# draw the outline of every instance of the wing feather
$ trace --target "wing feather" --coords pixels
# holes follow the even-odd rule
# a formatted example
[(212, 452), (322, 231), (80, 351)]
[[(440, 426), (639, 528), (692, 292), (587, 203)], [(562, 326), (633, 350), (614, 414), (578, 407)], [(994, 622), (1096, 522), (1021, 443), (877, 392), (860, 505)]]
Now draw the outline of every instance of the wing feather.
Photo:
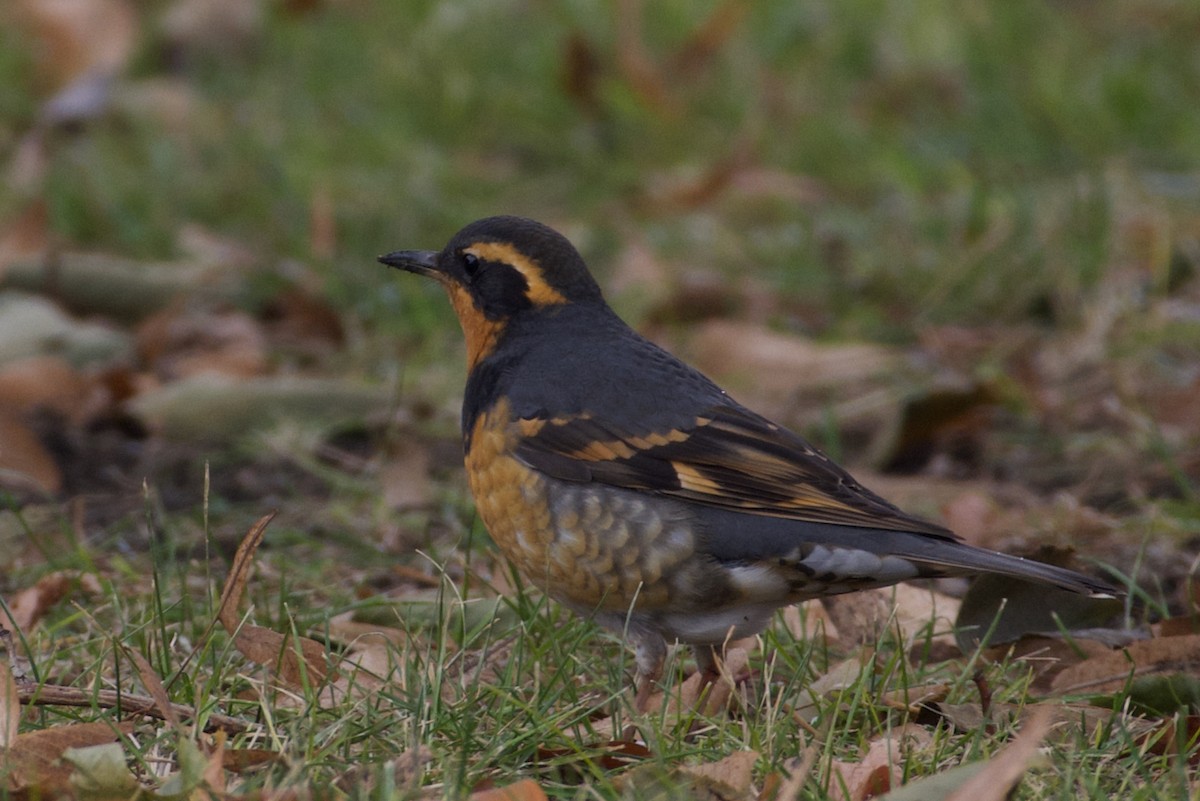
[(737, 405), (724, 405), (707, 409), (683, 426), (663, 431), (635, 432), (589, 415), (518, 421), (516, 455), (532, 467), (566, 481), (600, 483), (669, 496), (711, 506), (760, 515), (867, 528), (915, 532), (942, 538), (955, 538), (946, 528), (908, 514), (871, 492), (803, 438)]

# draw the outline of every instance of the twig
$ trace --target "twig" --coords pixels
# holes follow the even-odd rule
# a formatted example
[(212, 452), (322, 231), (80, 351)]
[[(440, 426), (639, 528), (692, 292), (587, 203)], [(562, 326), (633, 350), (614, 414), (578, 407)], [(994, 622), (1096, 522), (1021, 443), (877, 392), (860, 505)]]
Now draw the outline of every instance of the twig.
[[(160, 710), (157, 702), (152, 697), (117, 692), (113, 690), (86, 690), (58, 685), (17, 684), (17, 700), (22, 704), (41, 706), (57, 706), (119, 708), (123, 712), (165, 719), (164, 712)], [(250, 724), (237, 718), (215, 713), (208, 715), (205, 731), (222, 729), (232, 733), (240, 733), (249, 729)], [(182, 718), (195, 718), (195, 709), (181, 704), (170, 704), (170, 708)]]

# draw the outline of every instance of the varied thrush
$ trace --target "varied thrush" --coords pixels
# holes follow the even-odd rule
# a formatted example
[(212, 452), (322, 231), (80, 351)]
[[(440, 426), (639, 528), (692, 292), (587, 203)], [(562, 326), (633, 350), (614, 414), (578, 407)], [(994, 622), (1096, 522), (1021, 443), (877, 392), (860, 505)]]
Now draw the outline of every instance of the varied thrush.
[(717, 647), (764, 630), (775, 609), (800, 601), (929, 577), (993, 572), (1090, 595), (1109, 596), (1118, 592), (1106, 583), (1065, 569), (967, 545), (944, 527), (906, 513), (869, 490), (802, 437), (740, 405), (715, 383), (632, 330), (611, 310), (580, 255), (566, 238), (540, 222), (504, 215), (480, 220), (461, 229), (441, 251), (397, 251), (379, 258), (384, 264), (433, 278), (445, 287), (466, 337), (468, 371), (462, 415), (466, 470), (479, 513), (494, 541), (527, 579), (570, 608), (626, 635), (636, 647), (638, 706), (642, 708), (662, 670), (668, 640), (692, 645), (700, 669), (712, 672)]

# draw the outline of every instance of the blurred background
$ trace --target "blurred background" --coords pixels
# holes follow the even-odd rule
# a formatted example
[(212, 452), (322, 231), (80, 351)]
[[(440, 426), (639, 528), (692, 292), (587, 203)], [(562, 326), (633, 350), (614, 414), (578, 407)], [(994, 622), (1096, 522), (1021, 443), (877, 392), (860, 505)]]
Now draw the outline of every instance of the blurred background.
[(234, 540), (251, 514), (282, 508), (273, 536), (309, 549), (315, 532), (383, 555), (476, 531), (461, 476), (456, 417), (463, 377), (461, 334), (438, 288), (375, 264), (375, 255), (399, 248), (439, 249), (462, 224), (495, 213), (530, 215), (563, 230), (586, 256), (617, 310), (637, 328), (710, 372), (746, 403), (797, 428), (910, 510), (945, 520), (973, 542), (1011, 550), (1067, 545), (1141, 575), (1165, 607), (1184, 604), (1200, 525), (1200, 5), (1172, 0), (899, 0), (611, 2), (280, 0), (9, 0), (0, 11), (0, 482), (0, 546), (28, 564), (41, 558), (20, 532), (44, 524), (71, 536), (134, 549), (158, 525), (188, 536), (210, 526)]

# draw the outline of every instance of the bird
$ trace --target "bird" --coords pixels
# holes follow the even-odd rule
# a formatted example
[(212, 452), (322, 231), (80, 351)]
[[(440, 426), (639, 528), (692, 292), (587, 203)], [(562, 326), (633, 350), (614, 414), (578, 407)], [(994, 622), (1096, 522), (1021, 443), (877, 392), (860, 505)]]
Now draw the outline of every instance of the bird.
[(625, 637), (635, 651), (635, 708), (644, 712), (661, 676), (669, 642), (692, 646), (698, 670), (714, 676), (723, 643), (761, 633), (777, 609), (799, 602), (916, 579), (993, 573), (1097, 597), (1117, 597), (1118, 590), (1106, 582), (1063, 568), (972, 546), (935, 522), (911, 515), (868, 489), (802, 436), (741, 405), (713, 381), (633, 330), (610, 308), (580, 253), (563, 235), (542, 223), (516, 216), (493, 216), (467, 224), (440, 251), (400, 250), (378, 257), (380, 263), (436, 280), (445, 289), (465, 336), (467, 371), (461, 418), (465, 468), (477, 511), (495, 544), (529, 582), (566, 607)]

